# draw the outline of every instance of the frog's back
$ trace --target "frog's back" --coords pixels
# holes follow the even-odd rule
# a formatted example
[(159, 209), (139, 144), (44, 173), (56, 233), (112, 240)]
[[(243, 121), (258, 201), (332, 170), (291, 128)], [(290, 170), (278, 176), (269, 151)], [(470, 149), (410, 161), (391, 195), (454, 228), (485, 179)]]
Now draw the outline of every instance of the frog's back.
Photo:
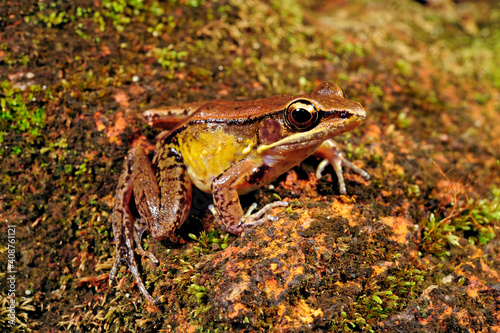
[(277, 112), (283, 111), (296, 96), (292, 96), (280, 95), (258, 100), (235, 101), (217, 100), (211, 101), (204, 104), (194, 113), (185, 120), (182, 124), (193, 122), (220, 122), (224, 120), (250, 119), (269, 114), (269, 110), (274, 110)]

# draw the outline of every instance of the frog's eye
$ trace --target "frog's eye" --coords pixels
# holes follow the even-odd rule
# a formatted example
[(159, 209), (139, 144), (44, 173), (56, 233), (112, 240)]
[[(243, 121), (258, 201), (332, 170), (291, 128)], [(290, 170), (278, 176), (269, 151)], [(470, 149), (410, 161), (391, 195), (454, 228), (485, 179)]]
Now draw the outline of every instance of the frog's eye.
[(298, 100), (289, 105), (285, 111), (285, 120), (288, 125), (297, 130), (302, 131), (308, 130), (317, 125), (319, 118), (319, 114), (316, 108), (310, 101), (304, 100)]

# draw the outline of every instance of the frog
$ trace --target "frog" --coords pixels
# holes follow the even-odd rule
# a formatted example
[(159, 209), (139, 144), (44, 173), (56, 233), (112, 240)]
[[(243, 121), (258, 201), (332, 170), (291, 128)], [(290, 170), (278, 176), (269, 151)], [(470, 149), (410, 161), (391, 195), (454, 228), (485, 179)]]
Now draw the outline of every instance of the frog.
[[(340, 134), (351, 131), (363, 123), (366, 117), (365, 109), (358, 102), (347, 99), (342, 89), (333, 82), (323, 82), (310, 93), (298, 95), (277, 95), (261, 99), (236, 101), (220, 100), (188, 103), (149, 110), (143, 113), (144, 122), (164, 130), (157, 135), (154, 156), (151, 161), (141, 145), (128, 150), (118, 182), (113, 210), (112, 225), (116, 251), (114, 263), (109, 274), (110, 286), (114, 280), (122, 260), (127, 263), (141, 293), (153, 304), (158, 303), (147, 290), (140, 275), (135, 254), (148, 258), (156, 266), (160, 261), (149, 251), (144, 250), (141, 245), (142, 234), (146, 229), (154, 240), (180, 241), (175, 233), (187, 219), (192, 201), (193, 186), (213, 196), (213, 203), (209, 207), (223, 231), (236, 235), (262, 224), (278, 220), (274, 214), (270, 214), (275, 208), (288, 206), (288, 201), (282, 200), (269, 203), (253, 214), (255, 203), (245, 214), (238, 197), (269, 183), (313, 154), (323, 159), (316, 169), (316, 177), (320, 179), (327, 165), (332, 165), (338, 179), (340, 194), (346, 194), (342, 166), (346, 166), (366, 179), (370, 178), (368, 173), (347, 160), (332, 139)], [(140, 219), (135, 219), (130, 207), (133, 199)]]

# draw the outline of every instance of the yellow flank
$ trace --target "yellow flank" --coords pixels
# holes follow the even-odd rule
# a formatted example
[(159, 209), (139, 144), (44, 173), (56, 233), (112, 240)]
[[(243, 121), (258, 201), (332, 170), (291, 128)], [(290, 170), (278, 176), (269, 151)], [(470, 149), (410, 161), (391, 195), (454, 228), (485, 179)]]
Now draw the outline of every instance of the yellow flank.
[(194, 184), (200, 189), (207, 192), (211, 192), (211, 184), (213, 179), (221, 174), (235, 162), (244, 158), (253, 151), (253, 148), (256, 144), (256, 138), (243, 138), (227, 132), (224, 125), (219, 125), (212, 128), (202, 130), (193, 126), (193, 127), (183, 132), (178, 138), (179, 150), (180, 150), (189, 175)]

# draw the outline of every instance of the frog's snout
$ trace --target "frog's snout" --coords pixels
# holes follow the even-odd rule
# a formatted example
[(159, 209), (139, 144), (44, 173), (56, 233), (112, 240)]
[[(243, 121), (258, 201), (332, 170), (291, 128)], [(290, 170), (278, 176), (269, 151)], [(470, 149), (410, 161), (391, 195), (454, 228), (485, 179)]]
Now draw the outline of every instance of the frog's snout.
[(356, 103), (356, 105), (353, 109), (353, 113), (359, 118), (363, 120), (366, 118), (366, 113), (365, 109), (360, 105), (362, 104)]

